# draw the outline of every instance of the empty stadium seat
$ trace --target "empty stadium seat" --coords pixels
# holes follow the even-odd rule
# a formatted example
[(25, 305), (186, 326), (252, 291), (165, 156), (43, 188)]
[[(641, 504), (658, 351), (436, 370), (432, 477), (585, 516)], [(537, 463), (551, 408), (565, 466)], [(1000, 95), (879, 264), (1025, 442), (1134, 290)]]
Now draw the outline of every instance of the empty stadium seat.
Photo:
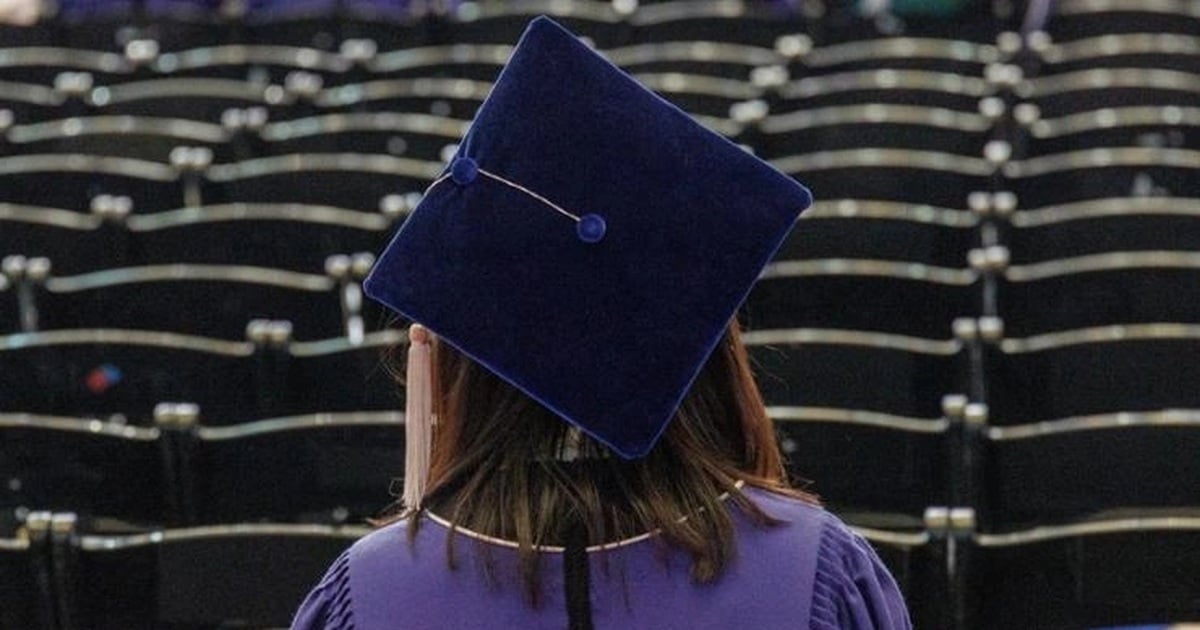
[[(122, 534), (95, 534), (84, 530), (58, 541), (58, 551), (65, 559), (55, 579), (60, 590), (59, 605), (64, 612), (59, 628), (198, 627), (243, 626), (264, 627), (287, 626), (296, 607), (319, 574), (366, 529), (277, 524), (273, 525), (233, 525), (159, 530)], [(70, 518), (59, 516), (65, 527)]]

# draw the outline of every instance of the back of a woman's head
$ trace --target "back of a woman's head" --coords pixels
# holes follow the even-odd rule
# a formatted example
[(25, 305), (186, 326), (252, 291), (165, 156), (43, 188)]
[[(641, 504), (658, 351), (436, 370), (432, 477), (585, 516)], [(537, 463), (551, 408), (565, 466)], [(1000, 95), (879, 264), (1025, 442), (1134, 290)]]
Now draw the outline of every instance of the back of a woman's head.
[(646, 457), (626, 461), (577, 431), (548, 409), (444, 342), (434, 348), (434, 410), (437, 417), (426, 506), (461, 527), (520, 543), (526, 586), (536, 599), (537, 585), (536, 545), (561, 544), (563, 523), (583, 521), (592, 543), (608, 542), (658, 530), (667, 542), (683, 549), (692, 557), (692, 574), (699, 581), (709, 581), (719, 575), (733, 554), (733, 520), (724, 504), (724, 496), (759, 524), (772, 521), (739, 492), (745, 484), (788, 493), (786, 475), (772, 424), (763, 407), (736, 321), (732, 323), (696, 378), (662, 437)]

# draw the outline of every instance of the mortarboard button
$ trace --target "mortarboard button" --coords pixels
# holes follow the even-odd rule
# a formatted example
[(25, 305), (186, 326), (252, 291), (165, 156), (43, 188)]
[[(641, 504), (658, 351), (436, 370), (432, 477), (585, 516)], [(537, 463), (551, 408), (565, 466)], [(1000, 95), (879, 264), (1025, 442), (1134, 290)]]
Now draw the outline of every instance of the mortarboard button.
[(454, 160), (451, 169), (451, 175), (454, 182), (460, 185), (466, 185), (471, 183), (477, 178), (479, 169), (477, 162), (468, 157), (461, 157)]
[(581, 217), (577, 224), (577, 232), (579, 239), (586, 243), (596, 243), (604, 238), (607, 228), (605, 220), (600, 216), (596, 214), (588, 214)]

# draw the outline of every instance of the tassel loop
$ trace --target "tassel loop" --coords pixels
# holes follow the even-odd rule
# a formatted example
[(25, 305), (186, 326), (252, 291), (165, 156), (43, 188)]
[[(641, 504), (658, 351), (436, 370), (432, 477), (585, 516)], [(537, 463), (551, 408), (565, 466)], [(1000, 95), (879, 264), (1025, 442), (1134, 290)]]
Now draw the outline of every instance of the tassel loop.
[(412, 324), (409, 329), (409, 347), (407, 355), (406, 380), (406, 401), (405, 418), (406, 430), (405, 469), (402, 500), (408, 511), (415, 512), (420, 509), (427, 485), (432, 448), (433, 414), (433, 396), (431, 344), (432, 336), (427, 328), (419, 324)]

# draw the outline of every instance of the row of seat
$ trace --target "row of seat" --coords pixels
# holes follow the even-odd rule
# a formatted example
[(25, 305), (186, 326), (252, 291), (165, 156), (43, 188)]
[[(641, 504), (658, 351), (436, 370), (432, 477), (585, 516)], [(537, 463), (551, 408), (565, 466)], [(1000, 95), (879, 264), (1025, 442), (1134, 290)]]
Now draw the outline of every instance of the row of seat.
[[(88, 628), (173, 627), (272, 627), (286, 625), (296, 604), (310, 586), (309, 576), (319, 575), (338, 553), (366, 530), (357, 527), (298, 525), (229, 525), (99, 534), (71, 513), (40, 512), (27, 515), (17, 530), (11, 523), (0, 534), (0, 622), (6, 627)], [(1177, 618), (1194, 613), (1192, 597), (1200, 584), (1193, 568), (1200, 559), (1200, 521), (1195, 516), (1137, 519), (1115, 518), (1087, 525), (1036, 529), (1003, 536), (980, 534), (971, 531), (972, 512), (934, 507), (927, 510), (921, 528), (905, 533), (859, 529), (878, 550), (904, 592), (916, 627), (1051, 630)]]
[[(820, 34), (822, 41), (853, 41), (902, 30), (923, 36), (977, 40), (992, 33), (999, 21), (1012, 30), (1019, 25), (1012, 20), (1000, 20), (991, 12), (967, 3), (947, 3), (946, 8), (958, 18), (950, 28), (948, 21), (899, 4), (885, 16), (866, 15), (855, 2), (836, 0), (808, 6), (777, 0), (658, 1), (654, 0), (577, 0), (569, 3), (540, 0), (520, 0), (512, 2), (407, 2), (312, 0), (299, 4), (278, 0), (246, 2), (104, 2), (89, 13), (86, 2), (63, 2), (63, 11), (30, 15), (26, 23), (41, 19), (40, 27), (21, 34), (23, 41), (42, 42), (67, 39), (78, 48), (110, 49), (114, 30), (123, 40), (150, 30), (166, 42), (165, 50), (233, 41), (279, 44), (309, 42), (320, 49), (332, 46), (332, 34), (369, 35), (386, 45), (413, 40), (513, 41), (529, 18), (546, 13), (574, 28), (613, 38), (638, 37), (648, 41), (665, 41), (681, 34), (731, 40), (762, 41), (791, 24), (803, 22), (809, 31)], [(70, 29), (80, 19), (87, 20), (92, 29)]]
[(108, 528), (253, 522), (359, 524), (380, 513), (387, 506), (389, 482), (403, 470), (403, 416), (395, 411), (336, 412), (267, 419), (226, 427), (197, 424), (199, 408), (193, 404), (165, 403), (155, 407), (155, 424), (150, 427), (100, 420), (0, 413), (0, 432), (7, 444), (0, 452), (0, 474), (8, 483), (0, 505), (9, 509), (26, 506), (77, 512), (82, 518)]
[[(1023, 131), (1015, 145), (996, 140), (989, 132), (1005, 111), (997, 99), (983, 100), (983, 106), (999, 108), (986, 113), (954, 112), (946, 108), (881, 102), (851, 105), (819, 106), (776, 115), (764, 113), (769, 106), (764, 102), (737, 103), (718, 97), (717, 108), (696, 118), (714, 130), (744, 143), (769, 160), (814, 155), (809, 147), (822, 147), (810, 161), (835, 150), (883, 151), (902, 147), (931, 154), (921, 166), (934, 170), (986, 171), (993, 167), (980, 159), (987, 151), (992, 156), (1008, 155), (1014, 177), (1028, 170), (1067, 170), (1085, 168), (1089, 155), (1107, 150), (1106, 164), (1125, 163), (1170, 166), (1181, 162), (1163, 154), (1137, 157), (1137, 151), (1195, 149), (1200, 108), (1190, 105), (1152, 103), (1094, 109), (1046, 119), (1037, 107), (1024, 102), (1015, 109)], [(232, 108), (221, 112), (222, 124), (170, 117), (138, 115), (90, 115), (8, 126), (0, 152), (9, 156), (73, 154), (131, 158), (182, 165), (199, 148), (203, 168), (261, 157), (345, 152), (350, 145), (362, 155), (391, 155), (441, 162), (469, 126), (466, 120), (420, 113), (360, 112), (325, 114), (271, 123), (265, 108)], [(113, 138), (136, 138), (139, 142), (113, 145)], [(953, 166), (943, 163), (957, 155), (964, 163)], [(1022, 161), (1050, 166), (1022, 165)], [(156, 98), (172, 98), (168, 92)], [(746, 109), (761, 106), (756, 113)]]
[[(31, 257), (48, 257), (42, 276), (72, 276), (94, 270), (168, 263), (241, 264), (316, 273), (329, 268), (332, 256), (349, 252), (372, 252), (420, 200), (420, 193), (384, 195), (372, 204), (364, 198), (360, 209), (295, 202), (240, 202), (165, 208), (121, 195), (99, 194), (86, 201), (84, 208), (55, 208), (6, 201), (0, 202), (0, 221), (9, 228), (0, 233), (0, 248), (27, 258), (5, 274), (12, 280)], [(1200, 208), (1195, 197), (1125, 195), (1016, 210), (1016, 195), (1000, 192), (999, 220), (991, 225), (1005, 234), (1007, 245), (988, 254), (1004, 264), (997, 270), (1017, 283), (1083, 271), (1069, 266), (1053, 273), (1028, 266), (1050, 261), (1123, 251), (1188, 251), (1190, 219)], [(955, 270), (978, 265), (980, 215), (992, 213), (990, 194), (974, 191), (967, 200), (970, 211), (924, 204), (851, 198), (818, 200), (802, 217), (802, 225), (783, 246), (777, 261), (836, 259), (880, 259)], [(323, 180), (322, 173), (282, 173), (273, 187), (262, 181), (263, 196), (305, 177)], [(1146, 267), (1131, 260), (1096, 265), (1096, 271)], [(289, 264), (288, 242), (305, 251), (306, 265)], [(1131, 178), (1130, 186), (1146, 192), (1155, 184), (1145, 173), (1143, 179)], [(790, 276), (788, 265), (774, 265), (765, 277)], [(85, 248), (104, 249), (83, 259), (76, 253)], [(969, 284), (978, 274), (965, 274), (962, 281), (943, 284)], [(278, 235), (270, 238), (257, 232), (261, 229)], [(325, 174), (332, 185), (335, 175)], [(842, 273), (856, 275), (851, 267)], [(883, 231), (895, 237), (881, 238)]]
[[(871, 99), (971, 112), (977, 99), (1010, 85), (1023, 97), (1060, 117), (1088, 103), (1071, 102), (1062, 95), (1115, 90), (1105, 105), (1114, 106), (1134, 88), (1181, 92), (1157, 96), (1161, 105), (1187, 98), (1196, 81), (1194, 51), (1148, 56), (1083, 59), (1080, 66), (1054, 74), (1037, 74), (1037, 64), (971, 62), (964, 68), (938, 68), (939, 56), (912, 62), (907, 56), (870, 57), (828, 69), (787, 69), (787, 57), (773, 49), (700, 41), (633, 46), (605, 51), (606, 55), (651, 87), (673, 98), (694, 114), (728, 116), (731, 103), (759, 98), (773, 102), (779, 112), (833, 105), (846, 93), (864, 93), (843, 104), (860, 104)], [(12, 66), (25, 56), (37, 66), (7, 68), (1, 95), (21, 123), (43, 121), (51, 108), (65, 105), (82, 113), (90, 110), (110, 114), (134, 114), (147, 111), (148, 104), (174, 98), (202, 100), (224, 99), (229, 105), (272, 107), (279, 119), (294, 118), (310, 110), (383, 105), (393, 110), (439, 113), (433, 106), (418, 110), (404, 102), (428, 98), (479, 100), (511, 51), (511, 45), (459, 45), (402, 51), (411, 57), (397, 63), (399, 70), (348, 76), (337, 82), (308, 70), (270, 69), (267, 54), (259, 61), (248, 51), (224, 54), (224, 62), (198, 77), (133, 76), (119, 83), (92, 69), (74, 70), (70, 63), (84, 52), (60, 51), (58, 61), (49, 51), (31, 50), (29, 55), (8, 54)], [(888, 41), (903, 52), (930, 43), (900, 38)], [(216, 122), (219, 118), (195, 107), (181, 116)], [(80, 58), (73, 62), (85, 68), (95, 65)], [(5, 61), (5, 51), (0, 50), (0, 65)], [(218, 51), (204, 53), (206, 61)]]
[[(23, 156), (0, 158), (0, 203), (80, 211), (89, 208), (96, 196), (128, 197), (140, 213), (212, 204), (235, 203), (297, 203), (376, 211), (388, 195), (420, 192), (444, 167), (444, 163), (376, 154), (322, 153), (285, 155), (209, 166), (182, 157), (177, 164), (79, 154)], [(1188, 200), (1200, 197), (1190, 160), (1197, 155), (1193, 149), (1127, 147), (1095, 149), (1026, 160), (998, 160), (930, 151), (912, 151), (896, 147), (805, 152), (775, 157), (770, 161), (781, 170), (801, 178), (829, 200), (889, 201), (948, 209), (964, 208), (973, 192), (993, 189), (995, 178), (1009, 174), (1000, 190), (1014, 191), (1025, 207), (1035, 208), (1123, 197), (1174, 196)]]
[[(1199, 402), (1189, 387), (1188, 370), (1198, 346), (1193, 331), (1189, 338), (1187, 326), (1161, 326), (1163, 337), (1139, 336), (1154, 331), (1155, 327), (1108, 327), (1031, 339), (1033, 348), (1014, 349), (1012, 340), (1002, 341), (999, 349), (983, 342), (971, 342), (965, 350), (951, 352), (956, 346), (953, 341), (923, 343), (913, 338), (879, 335), (894, 348), (851, 345), (870, 334), (850, 331), (839, 339), (786, 346), (772, 345), (754, 348), (754, 355), (762, 366), (761, 384), (769, 405), (857, 410), (905, 418), (930, 420), (940, 417), (940, 398), (946, 393), (968, 393), (973, 385), (971, 361), (984, 361), (979, 378), (986, 381), (991, 427), (997, 428), (1034, 423), (1055, 423), (1064, 419), (1104, 415), (1101, 425), (1116, 427), (1131, 420), (1122, 412), (1149, 412), (1196, 409)], [(1081, 343), (1089, 334), (1108, 343)], [(808, 333), (815, 331), (795, 330), (782, 332)], [(1120, 432), (1106, 434), (1120, 438)]]
[[(796, 479), (813, 479), (832, 507), (856, 513), (856, 522), (902, 524), (930, 503), (972, 499), (986, 531), (1083, 518), (1113, 510), (1191, 506), (1195, 499), (1193, 454), (1199, 407), (1188, 369), (1197, 339), (1121, 340), (1020, 352), (983, 347), (988, 405), (930, 408), (944, 392), (969, 392), (969, 348), (948, 356), (942, 348), (904, 347), (905, 337), (881, 340), (899, 347), (853, 346), (869, 334), (791, 330), (798, 340), (771, 340), (754, 331), (749, 339), (770, 413), (777, 419)], [(374, 349), (286, 360), (272, 354), (236, 359), (181, 351), (141, 366), (131, 359), (150, 350), (109, 345), (99, 359), (66, 353), (6, 369), (5, 391), (57, 393), (14, 395), (13, 406), (33, 413), (0, 413), (0, 473), (10, 481), (5, 506), (42, 506), (147, 522), (235, 521), (241, 519), (322, 520), (342, 506), (344, 518), (363, 517), (386, 502), (387, 480), (402, 458), (397, 414), (403, 395)], [(157, 400), (184, 400), (200, 404), (182, 433), (163, 433), (180, 425)], [(123, 488), (156, 480), (156, 488), (110, 496), (97, 490), (112, 483)], [(160, 457), (178, 451), (193, 463), (166, 465)], [(197, 483), (209, 491), (204, 499), (165, 499), (195, 495)], [(170, 469), (191, 469), (185, 480), (172, 480)], [(298, 465), (312, 476), (285, 481)], [(252, 489), (274, 487), (270, 496)], [(378, 436), (394, 432), (391, 442)]]
[[(854, 40), (902, 30), (969, 37), (997, 22), (1012, 28), (1023, 25), (1079, 35), (1111, 33), (1115, 30), (1195, 32), (1196, 12), (1187, 0), (1161, 0), (1147, 4), (1121, 0), (1069, 0), (1051, 14), (1033, 15), (1041, 6), (1027, 1), (989, 15), (966, 3), (863, 6), (843, 0), (832, 0), (815, 7), (775, 1), (749, 2), (730, 0), (700, 2), (641, 0), (550, 2), (525, 0), (514, 2), (411, 2), (400, 0), (340, 0), (311, 1), (299, 4), (276, 0), (254, 2), (197, 0), (127, 0), (99, 3), (86, 0), (67, 0), (50, 4), (29, 0), (27, 9), (10, 9), (14, 21), (21, 23), (89, 20), (92, 24), (109, 22), (144, 25), (169, 21), (171, 34), (203, 38), (197, 27), (219, 23), (232, 30), (245, 29), (257, 39), (289, 42), (306, 33), (297, 24), (335, 22), (355, 31), (384, 23), (375, 29), (382, 33), (408, 28), (422, 33), (428, 22), (447, 21), (470, 34), (472, 25), (499, 27), (543, 12), (583, 24), (661, 27), (708, 19), (740, 20), (793, 18), (809, 21), (815, 30)], [(950, 15), (971, 27), (957, 30), (947, 24)], [(72, 34), (77, 41), (87, 41), (89, 33)]]
[(286, 627), (303, 596), (339, 552), (364, 533), (366, 528), (305, 525), (239, 525), (97, 534), (86, 521), (78, 521), (74, 514), (38, 512), (0, 529), (0, 628), (106, 629), (157, 628)]
[(397, 344), (400, 334), (366, 333), (357, 342), (350, 337), (289, 343), (287, 324), (272, 322), (252, 341), (226, 341), (175, 333), (115, 329), (54, 331), (5, 335), (0, 358), (5, 368), (0, 373), (0, 391), (4, 391), (4, 411), (71, 416), (120, 417), (135, 425), (147, 426), (157, 401), (188, 401), (204, 406), (206, 421), (216, 424), (234, 424), (259, 418), (319, 412), (397, 409), (403, 400), (388, 370), (392, 362), (380, 356)]
[[(934, 339), (851, 329), (797, 328), (752, 331), (751, 348), (762, 369), (760, 379), (769, 404), (854, 409), (915, 418), (939, 418), (941, 395), (966, 391), (965, 364), (977, 354), (986, 359), (995, 399), (992, 403), (994, 423), (1008, 425), (1124, 411), (1195, 407), (1200, 404), (1185, 375), (1196, 347), (1196, 324), (1153, 324), (1097, 327), (1062, 331), (1024, 338), (1000, 338), (1001, 321), (982, 319), (991, 342), (969, 337), (977, 330), (969, 317), (962, 338)], [(212, 423), (234, 424), (262, 417), (321, 411), (392, 408), (396, 400), (380, 353), (396, 343), (399, 334), (365, 334), (357, 344), (349, 337), (289, 343), (287, 326), (268, 326), (272, 336), (282, 328), (282, 340), (229, 341), (168, 332), (113, 329), (72, 329), (0, 336), (6, 410), (61, 415), (122, 414), (144, 423), (158, 400), (179, 400), (200, 403)]]
[[(1039, 76), (1055, 76), (1090, 67), (1151, 67), (1189, 71), (1187, 60), (1197, 54), (1195, 34), (1144, 32), (1113, 34), (1056, 42), (1044, 30), (1024, 35), (1004, 30), (990, 42), (900, 36), (845, 42), (824, 42), (801, 30), (803, 25), (774, 22), (775, 29), (747, 29), (764, 38), (749, 42), (737, 41), (736, 34), (747, 27), (743, 20), (715, 20), (715, 26), (736, 28), (735, 35), (711, 38), (695, 33), (639, 41), (635, 34), (600, 47), (603, 54), (622, 67), (644, 71), (689, 71), (770, 86), (794, 78), (810, 77), (840, 72), (886, 68), (937, 71), (984, 78), (1009, 69), (995, 64), (1016, 60), (1035, 68)], [(163, 76), (223, 78), (247, 77), (246, 68), (255, 68), (264, 77), (282, 78), (287, 71), (306, 71), (332, 85), (374, 78), (438, 75), (434, 70), (502, 65), (512, 50), (512, 39), (489, 37), (478, 41), (459, 36), (451, 44), (414, 38), (388, 50), (370, 39), (346, 39), (333, 51), (304, 46), (229, 43), (165, 52), (157, 39), (130, 39), (119, 52), (52, 46), (17, 46), (0, 48), (0, 68), (23, 80), (50, 86), (55, 71), (89, 72), (104, 86)], [(581, 33), (598, 46), (595, 27), (584, 27)]]
[[(784, 259), (771, 265), (750, 296), (745, 311), (753, 327), (766, 331), (808, 328), (903, 335), (932, 342), (952, 338), (952, 320), (979, 307), (981, 287), (989, 286), (1008, 335), (1019, 345), (1036, 336), (1113, 325), (1195, 324), (1195, 278), (1200, 254), (1186, 249), (1089, 252), (1019, 264), (1006, 264), (1007, 248), (973, 250), (1002, 260), (977, 260), (979, 267), (944, 267), (904, 258), (931, 257), (938, 251), (909, 244), (893, 257), (832, 257)], [(309, 341), (349, 335), (364, 313), (374, 323), (382, 317), (375, 303), (363, 300), (358, 278), (341, 275), (336, 263), (351, 257), (331, 255), (322, 274), (294, 270), (313, 264), (302, 249), (306, 241), (295, 238), (284, 251), (269, 249), (257, 254), (274, 267), (223, 263), (248, 257), (230, 248), (198, 248), (185, 241), (176, 260), (137, 260), (151, 264), (115, 266), (69, 275), (52, 272), (50, 259), (9, 257), (0, 294), (0, 334), (99, 329), (124, 329), (145, 324), (148, 330), (192, 335), (230, 341), (246, 339), (248, 324), (256, 318), (288, 320), (290, 339)], [(60, 245), (102, 246), (108, 239), (71, 239)], [(223, 307), (197, 322), (196, 313), (217, 300)], [(192, 237), (210, 237), (220, 231), (196, 230)], [(66, 265), (86, 267), (88, 260), (72, 258)], [(897, 319), (894, 314), (919, 307), (909, 317)], [(170, 250), (153, 248), (150, 253), (167, 254)], [(278, 230), (293, 235), (300, 230)]]

